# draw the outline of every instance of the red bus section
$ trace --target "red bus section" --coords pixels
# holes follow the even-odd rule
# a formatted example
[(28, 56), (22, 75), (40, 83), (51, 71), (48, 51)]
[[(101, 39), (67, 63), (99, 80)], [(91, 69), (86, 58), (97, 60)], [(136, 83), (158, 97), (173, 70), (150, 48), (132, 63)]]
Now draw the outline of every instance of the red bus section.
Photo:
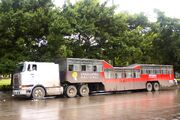
[(105, 75), (103, 83), (108, 87), (106, 87), (104, 88), (108, 91), (120, 90), (127, 90), (142, 89), (146, 89), (149, 91), (156, 90), (156, 91), (160, 89), (160, 87), (168, 87), (174, 85), (174, 77), (173, 66), (169, 65), (164, 65), (146, 64), (135, 64), (127, 67), (115, 67), (111, 69), (105, 69), (104, 71)]
[(62, 84), (70, 85), (74, 85), (78, 90), (78, 85), (87, 85), (89, 91), (117, 91), (132, 90), (143, 89), (147, 89), (147, 91), (157, 91), (162, 87), (167, 87), (171, 86), (175, 84), (174, 79), (173, 65), (166, 65), (144, 64), (135, 64), (125, 67), (114, 67), (110, 64), (107, 62), (103, 60), (88, 59), (72, 58), (67, 58), (62, 60), (58, 62), (60, 66), (60, 73)]

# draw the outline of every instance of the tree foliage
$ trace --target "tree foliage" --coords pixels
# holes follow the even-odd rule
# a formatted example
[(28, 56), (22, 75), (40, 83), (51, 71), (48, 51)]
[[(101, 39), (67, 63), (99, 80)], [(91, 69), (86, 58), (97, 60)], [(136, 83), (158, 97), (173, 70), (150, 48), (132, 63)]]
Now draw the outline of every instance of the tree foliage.
[[(83, 0), (79, 1), (74, 4), (68, 2), (61, 8), (56, 7), (51, 0), (0, 0), (0, 73), (10, 73), (18, 62), (23, 61), (53, 61), (53, 59), (61, 57), (70, 57), (87, 58), (104, 59), (111, 62), (115, 66), (122, 66), (137, 63), (145, 63), (168, 64), (174, 65), (177, 70), (180, 70), (180, 20), (178, 19), (165, 16), (163, 12), (156, 10), (155, 11), (158, 17), (156, 22), (150, 22), (146, 16), (142, 13), (133, 15), (121, 12), (119, 13), (115, 13), (116, 6), (107, 7), (107, 2), (101, 3), (97, 0)], [(47, 43), (42, 45), (43, 40)]]

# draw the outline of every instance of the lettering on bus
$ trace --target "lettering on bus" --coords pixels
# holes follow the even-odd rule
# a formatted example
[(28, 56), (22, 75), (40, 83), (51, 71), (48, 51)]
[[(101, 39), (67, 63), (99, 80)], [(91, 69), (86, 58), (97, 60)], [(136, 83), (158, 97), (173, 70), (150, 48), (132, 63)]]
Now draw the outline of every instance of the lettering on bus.
[(99, 73), (80, 73), (80, 78), (83, 79), (98, 79), (99, 77)]
[(157, 75), (155, 74), (149, 74), (149, 78), (157, 78)]

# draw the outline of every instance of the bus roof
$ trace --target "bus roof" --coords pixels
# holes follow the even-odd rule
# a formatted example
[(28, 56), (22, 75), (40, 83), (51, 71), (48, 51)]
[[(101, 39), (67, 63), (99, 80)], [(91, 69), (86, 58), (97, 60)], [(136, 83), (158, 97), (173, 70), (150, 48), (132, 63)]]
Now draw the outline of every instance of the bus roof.
[(117, 70), (120, 69), (139, 69), (143, 67), (162, 67), (163, 66), (172, 67), (172, 65), (166, 65), (152, 64), (134, 64), (124, 67), (115, 67), (113, 68)]

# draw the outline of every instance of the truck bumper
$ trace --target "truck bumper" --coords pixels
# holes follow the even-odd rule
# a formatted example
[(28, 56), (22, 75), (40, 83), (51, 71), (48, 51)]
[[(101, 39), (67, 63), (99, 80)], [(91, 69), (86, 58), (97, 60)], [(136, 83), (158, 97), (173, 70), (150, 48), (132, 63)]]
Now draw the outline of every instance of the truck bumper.
[(13, 94), (11, 95), (16, 96), (23, 96), (30, 97), (31, 95), (31, 90), (29, 89), (22, 89), (18, 90), (13, 90)]

